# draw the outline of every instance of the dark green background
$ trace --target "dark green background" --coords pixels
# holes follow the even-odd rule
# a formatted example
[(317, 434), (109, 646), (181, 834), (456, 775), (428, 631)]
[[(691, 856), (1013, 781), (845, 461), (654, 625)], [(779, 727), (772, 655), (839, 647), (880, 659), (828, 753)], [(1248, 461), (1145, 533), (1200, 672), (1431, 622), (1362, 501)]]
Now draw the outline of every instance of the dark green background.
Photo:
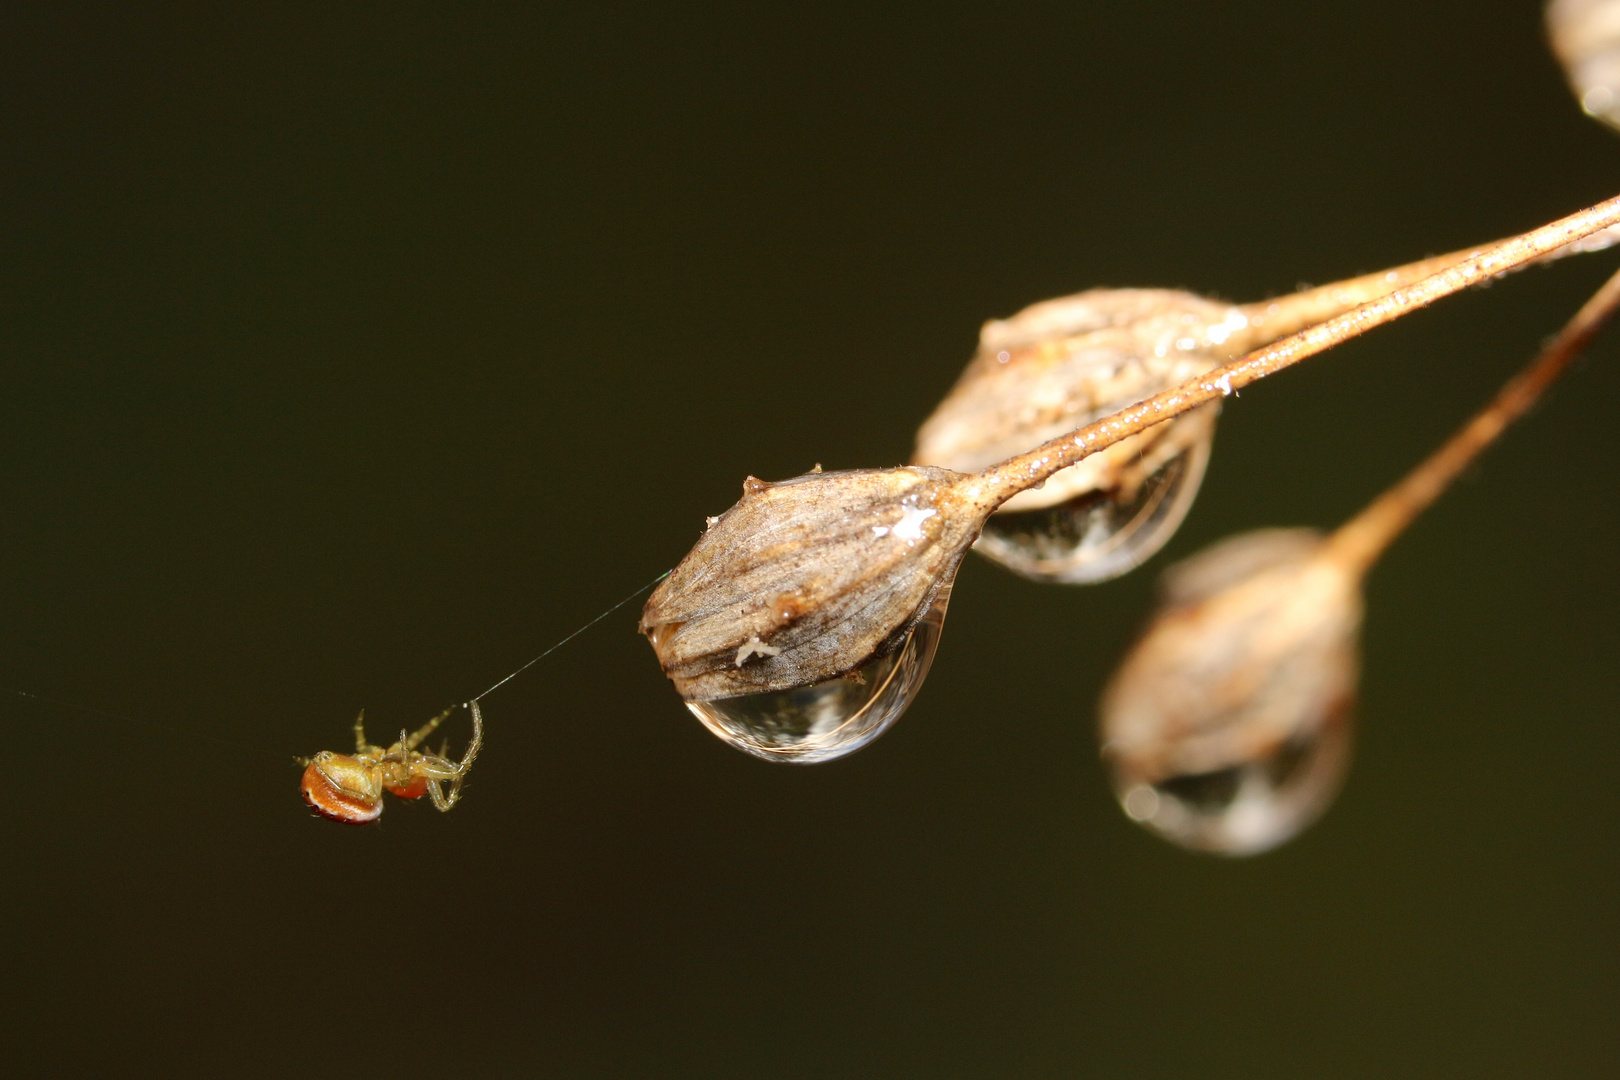
[[(1394, 549), (1370, 581), (1360, 754), (1343, 797), (1321, 825), (1278, 853), (1238, 863), (1183, 854), (1129, 825), (1108, 794), (1092, 734), (1097, 690), (1146, 614), (1158, 568), (1094, 589), (1038, 588), (975, 558), (961, 574), (934, 675), (902, 724), (854, 758), (812, 768), (773, 767), (721, 746), (681, 708), (625, 608), (488, 700), (489, 746), (454, 814), (396, 804), (368, 831), (308, 819), (290, 756), (343, 746), (360, 706), (385, 733), (476, 692), (678, 559), (745, 476), (896, 463), (971, 351), (980, 321), (1088, 285), (1165, 285), (1245, 301), (1506, 235), (1620, 192), (1620, 139), (1579, 114), (1543, 46), (1535, 3), (1187, 3), (684, 9), (416, 6), (8, 6), (0, 34), (0, 684), (172, 726), (162, 731), (24, 699), (0, 700), (6, 767), (0, 1039), (6, 1075), (863, 1077), (1611, 1075), (1620, 1041), (1614, 499), (1620, 348), (1613, 337)], [(1594, 255), (1456, 299), (1248, 391), (1228, 406), (1207, 486), (1170, 556), (1244, 528), (1339, 522), (1443, 438), (1574, 309), (1616, 260)]]

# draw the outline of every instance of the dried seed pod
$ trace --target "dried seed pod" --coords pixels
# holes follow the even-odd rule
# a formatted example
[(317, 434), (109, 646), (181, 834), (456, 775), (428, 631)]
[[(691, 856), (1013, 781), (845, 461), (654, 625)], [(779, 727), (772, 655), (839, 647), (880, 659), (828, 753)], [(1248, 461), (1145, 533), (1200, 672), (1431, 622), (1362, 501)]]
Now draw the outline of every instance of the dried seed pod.
[[(915, 461), (967, 472), (980, 470), (1198, 375), (1250, 347), (1253, 334), (1244, 310), (1174, 290), (1096, 290), (1030, 306), (1010, 319), (985, 323), (977, 353), (953, 389), (919, 431)], [(1018, 493), (988, 520), (976, 550), (1037, 581), (1098, 582), (1126, 572), (1156, 552), (1181, 523), (1199, 487), (1209, 455), (1218, 406), (1210, 404), (1120, 442), (1050, 477), (1042, 488)]]
[(1166, 604), (1118, 670), (1102, 698), (1102, 745), (1126, 814), (1183, 846), (1230, 854), (1256, 853), (1287, 840), (1319, 816), (1336, 793), (1349, 762), (1350, 713), (1357, 677), (1357, 638), (1362, 615), (1361, 581), (1367, 570), (1424, 509), (1563, 373), (1620, 305), (1620, 272), (1615, 273), (1521, 372), (1452, 437), (1328, 538), (1303, 530), (1265, 530), (1229, 539), (1171, 569), (1166, 576)]
[(1620, 128), (1620, 3), (1615, 0), (1552, 0), (1545, 9), (1551, 45), (1582, 107), (1588, 114), (1612, 127)]
[(723, 739), (753, 754), (780, 760), (818, 761), (850, 752), (891, 725), (913, 698), (931, 661), (955, 572), (989, 510), (977, 479), (934, 468), (909, 468), (813, 473), (775, 484), (747, 478), (742, 500), (711, 524), (696, 546), (649, 598), (640, 622), (667, 674), (695, 714)]
[(1232, 537), (1169, 570), (1164, 605), (1116, 673), (1103, 697), (1101, 712), (1103, 749), (1118, 797), (1129, 816), (1183, 847), (1234, 855), (1257, 853), (1286, 841), (1320, 816), (1337, 793), (1348, 765), (1361, 614), (1360, 569), (1310, 530), (1266, 530)]
[[(1464, 269), (1482, 256), (1477, 247), (1251, 304), (1232, 306), (1170, 290), (1094, 290), (1031, 306), (1010, 319), (985, 324), (978, 351), (952, 391), (918, 432), (917, 462), (972, 472), (1018, 455), (1046, 460), (1046, 447), (1077, 426), (1110, 417), (1159, 393), (1198, 383), (1208, 404), (1120, 440), (1083, 460), (1051, 470), (1044, 487), (1021, 491), (988, 520), (977, 550), (1036, 580), (1085, 584), (1119, 575), (1148, 558), (1172, 535), (1192, 503), (1207, 464), (1219, 400), (1248, 378), (1232, 374), (1203, 380), (1220, 363), (1399, 292), (1414, 292), (1435, 274), (1454, 277), (1447, 290), (1473, 279)], [(1605, 248), (1620, 238), (1620, 226), (1544, 246), (1532, 261)], [(1279, 353), (1298, 359), (1298, 346)]]

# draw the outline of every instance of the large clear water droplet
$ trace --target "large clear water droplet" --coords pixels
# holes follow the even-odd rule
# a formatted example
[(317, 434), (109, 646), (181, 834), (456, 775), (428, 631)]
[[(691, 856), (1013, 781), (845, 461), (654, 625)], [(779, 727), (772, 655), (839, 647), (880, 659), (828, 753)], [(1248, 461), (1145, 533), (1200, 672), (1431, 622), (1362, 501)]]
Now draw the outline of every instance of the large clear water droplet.
[(1307, 725), (1289, 739), (1244, 761), (1212, 772), (1146, 778), (1115, 767), (1112, 771), (1116, 795), (1128, 817), (1172, 842), (1190, 849), (1229, 855), (1253, 855), (1284, 843), (1314, 823), (1332, 802), (1341, 787), (1351, 758), (1353, 724), (1348, 706), (1316, 725)]
[(1195, 499), (1209, 461), (1214, 424), (1209, 431), (1142, 480), (1133, 493), (1090, 491), (1052, 507), (993, 514), (988, 520), (974, 549), (1020, 574), (1039, 581), (1072, 584), (1096, 583), (1124, 574), (1155, 554), (1176, 531)]
[(935, 655), (949, 596), (944, 590), (899, 646), (848, 675), (782, 691), (686, 704), (711, 732), (734, 747), (767, 760), (814, 764), (843, 756), (868, 744), (896, 721), (915, 698)]

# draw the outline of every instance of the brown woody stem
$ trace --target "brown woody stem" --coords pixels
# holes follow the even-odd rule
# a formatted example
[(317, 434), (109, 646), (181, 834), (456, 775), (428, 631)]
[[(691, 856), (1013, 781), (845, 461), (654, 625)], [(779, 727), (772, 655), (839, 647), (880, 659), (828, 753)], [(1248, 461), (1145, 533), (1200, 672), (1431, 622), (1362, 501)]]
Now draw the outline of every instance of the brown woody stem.
[(1017, 493), (1030, 488), (1097, 451), (1229, 393), (1429, 303), (1545, 255), (1573, 241), (1620, 222), (1620, 200), (1620, 195), (1540, 228), (1488, 246), (1457, 263), (1335, 317), (1288, 336), (1093, 423), (984, 470), (965, 493), (988, 512)]
[(1259, 341), (1269, 343), (1341, 314), (1355, 307), (1383, 297), (1400, 288), (1452, 267), (1485, 249), (1481, 245), (1458, 252), (1433, 257), (1391, 269), (1344, 280), (1268, 300), (1239, 306), (1251, 326), (1260, 335)]
[[(1238, 306), (1256, 336), (1252, 340), (1256, 346), (1274, 341), (1331, 318), (1451, 267), (1502, 243), (1480, 245), (1373, 273), (1343, 280), (1264, 301)], [(1578, 244), (1573, 247), (1558, 247), (1519, 266), (1559, 259), (1587, 249)]]
[(1565, 371), (1620, 305), (1620, 271), (1616, 272), (1545, 346), (1530, 365), (1510, 380), (1486, 406), (1433, 454), (1334, 533), (1330, 541), (1335, 555), (1363, 573), (1421, 512), (1428, 507), (1465, 468), (1511, 424), (1533, 406), (1545, 389)]

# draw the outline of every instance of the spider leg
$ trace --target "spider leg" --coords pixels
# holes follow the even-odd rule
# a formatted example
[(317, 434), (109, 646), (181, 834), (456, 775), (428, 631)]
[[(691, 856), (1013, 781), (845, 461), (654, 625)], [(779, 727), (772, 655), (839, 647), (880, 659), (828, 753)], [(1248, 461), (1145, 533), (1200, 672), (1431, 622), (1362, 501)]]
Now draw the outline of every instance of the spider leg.
[(407, 739), (402, 734), (402, 741), (404, 749), (413, 750), (446, 719), (450, 716), (456, 706), (451, 706), (431, 719)]
[(361, 752), (365, 751), (369, 745), (364, 732), (364, 710), (362, 709), (357, 717), (354, 726), (357, 750)]
[(440, 782), (436, 780), (429, 780), (429, 791), (436, 809), (447, 812), (459, 801), (461, 789), (465, 777), (481, 748), (483, 735), (481, 712), (476, 699), (468, 703), (473, 725), (473, 736), (466, 753), (461, 761), (455, 768), (455, 773), (451, 780), (448, 794), (442, 791)]
[(459, 766), (459, 770), (463, 775), (468, 770), (481, 749), (483, 738), (483, 723), (478, 701), (474, 699), (468, 703), (473, 726), (473, 735), (466, 752)]

